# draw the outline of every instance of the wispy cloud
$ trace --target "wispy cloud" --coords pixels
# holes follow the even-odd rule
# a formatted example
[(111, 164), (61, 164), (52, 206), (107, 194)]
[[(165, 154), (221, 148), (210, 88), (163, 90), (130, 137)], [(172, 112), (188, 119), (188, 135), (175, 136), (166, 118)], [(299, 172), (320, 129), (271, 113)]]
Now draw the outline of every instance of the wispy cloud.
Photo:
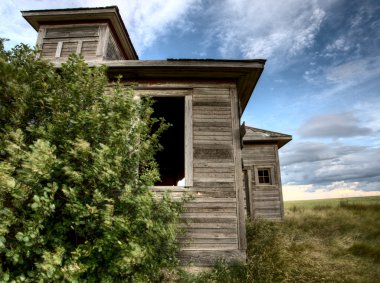
[(214, 22), (213, 34), (219, 39), (219, 51), (223, 57), (233, 57), (239, 55), (248, 58), (267, 58), (273, 61), (280, 61), (298, 55), (313, 44), (326, 14), (325, 9), (328, 1), (309, 1), (295, 0), (283, 2), (271, 0), (270, 1), (226, 0), (219, 4), (217, 16), (220, 18)]

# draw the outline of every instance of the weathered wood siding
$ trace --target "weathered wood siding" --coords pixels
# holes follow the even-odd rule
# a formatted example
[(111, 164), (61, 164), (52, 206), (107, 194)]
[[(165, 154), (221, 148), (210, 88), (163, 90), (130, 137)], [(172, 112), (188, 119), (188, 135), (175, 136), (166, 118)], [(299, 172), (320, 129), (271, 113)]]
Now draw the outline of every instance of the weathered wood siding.
[(47, 59), (62, 58), (66, 58), (71, 54), (82, 54), (86, 59), (90, 59), (96, 57), (96, 52), (99, 44), (100, 32), (100, 26), (98, 25), (79, 26), (73, 25), (68, 26), (46, 26), (41, 28), (39, 32), (40, 33), (39, 42), (36, 42), (42, 46), (41, 57)]
[[(230, 260), (236, 259), (245, 260), (245, 232), (244, 228), (240, 227), (242, 222), (244, 223), (244, 215), (239, 215), (238, 189), (236, 179), (241, 178), (241, 174), (236, 174), (237, 167), (241, 173), (241, 162), (236, 165), (237, 147), (240, 151), (239, 138), (234, 135), (234, 130), (238, 131), (233, 124), (237, 118), (237, 103), (235, 104), (233, 97), (236, 93), (233, 85), (222, 87), (216, 83), (205, 84), (201, 85), (186, 85), (192, 89), (192, 138), (193, 162), (192, 167), (193, 179), (192, 186), (183, 189), (179, 188), (172, 189), (174, 197), (186, 191), (192, 193), (195, 199), (185, 205), (185, 210), (181, 217), (182, 221), (181, 226), (185, 231), (179, 238), (181, 249), (179, 256), (184, 263), (191, 262), (198, 266), (205, 266), (214, 264), (219, 258)], [(155, 188), (156, 192), (164, 189)], [(244, 188), (240, 187), (240, 192)]]
[(42, 47), (41, 58), (53, 60), (61, 58), (65, 60), (71, 54), (81, 54), (87, 60), (122, 60), (126, 58), (121, 51), (108, 25), (106, 24), (98, 24), (86, 25), (75, 24), (66, 26), (56, 25), (42, 26), (39, 31), (38, 41), (36, 42)]
[(121, 60), (125, 59), (116, 43), (116, 42), (112, 34), (109, 34), (108, 40), (105, 57), (107, 61), (108, 60)]
[[(278, 163), (278, 149), (276, 144), (245, 144), (243, 150), (243, 163), (246, 170), (246, 193), (248, 214), (255, 218), (280, 219), (283, 217), (283, 205), (282, 196), (280, 175)], [(258, 168), (270, 168), (271, 172), (271, 184), (259, 184), (257, 177), (257, 172)]]

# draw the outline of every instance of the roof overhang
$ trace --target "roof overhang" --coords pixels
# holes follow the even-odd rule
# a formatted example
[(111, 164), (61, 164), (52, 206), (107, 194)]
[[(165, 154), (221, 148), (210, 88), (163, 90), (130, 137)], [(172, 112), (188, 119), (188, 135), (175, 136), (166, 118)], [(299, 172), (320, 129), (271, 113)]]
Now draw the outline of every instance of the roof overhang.
[[(135, 60), (109, 61), (103, 62), (108, 68), (108, 72), (111, 77), (120, 74), (127, 80), (142, 80), (146, 79), (155, 80), (166, 80), (170, 79), (179, 80), (214, 80), (218, 81), (225, 80), (236, 82), (237, 90), (242, 112), (243, 112), (248, 102), (262, 72), (264, 67), (265, 61), (260, 59), (256, 60), (218, 60), (206, 59), (202, 60), (186, 59), (169, 59), (167, 60)], [(90, 65), (96, 65), (96, 62), (89, 62)]]
[(246, 126), (246, 132), (243, 138), (243, 143), (246, 144), (266, 144), (270, 143), (272, 144), (274, 143), (278, 145), (278, 148), (280, 148), (292, 140), (292, 136), (290, 135), (280, 133), (266, 130), (257, 128), (250, 127)]
[(110, 24), (110, 28), (115, 34), (115, 36), (119, 41), (122, 50), (126, 57), (134, 60), (138, 60), (138, 56), (130, 39), (129, 35), (121, 17), (117, 6), (111, 6), (107, 7), (87, 8), (56, 9), (21, 11), (22, 15), (35, 30), (38, 31), (41, 25), (57, 24), (62, 24), (96, 22), (106, 22)]

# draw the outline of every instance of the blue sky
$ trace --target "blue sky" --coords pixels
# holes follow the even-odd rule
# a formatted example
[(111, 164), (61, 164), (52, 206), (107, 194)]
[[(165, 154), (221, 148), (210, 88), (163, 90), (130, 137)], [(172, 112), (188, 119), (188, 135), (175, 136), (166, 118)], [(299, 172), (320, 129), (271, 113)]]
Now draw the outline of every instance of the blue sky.
[(41, 0), (19, 1), (3, 0), (0, 4), (0, 36), (10, 39), (7, 49), (21, 42), (35, 45), (36, 33), (21, 16), (20, 10), (118, 5), (140, 59), (196, 58), (251, 59), (268, 59), (264, 71), (243, 116), (248, 125), (293, 135), (293, 141), (280, 150), (284, 195), (285, 199), (299, 199), (375, 195), (380, 195), (380, 0), (351, 1), (347, 0), (282, 0), (259, 0), (187, 0), (115, 1), (85, 0), (55, 1)]

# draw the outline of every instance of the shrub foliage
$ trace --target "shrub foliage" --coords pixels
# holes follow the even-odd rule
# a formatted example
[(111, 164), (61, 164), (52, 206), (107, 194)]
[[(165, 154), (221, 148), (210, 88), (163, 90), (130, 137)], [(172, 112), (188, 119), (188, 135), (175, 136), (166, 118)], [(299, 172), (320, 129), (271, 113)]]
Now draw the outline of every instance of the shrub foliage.
[[(167, 196), (157, 201), (148, 189), (159, 177), (154, 155), (159, 148), (158, 137), (167, 125), (150, 117), (153, 112), (150, 99), (136, 99), (133, 92), (116, 81), (110, 89), (108, 84), (105, 67), (90, 68), (81, 58), (71, 57), (58, 70), (52, 65), (36, 58), (36, 52), (23, 44), (9, 51), (5, 51), (2, 40), (0, 46), (0, 262), (0, 280), (16, 282), (89, 282), (152, 281), (157, 280), (161, 269), (175, 265), (175, 223), (179, 214), (180, 204), (171, 202)], [(157, 130), (152, 134), (152, 125)]]

